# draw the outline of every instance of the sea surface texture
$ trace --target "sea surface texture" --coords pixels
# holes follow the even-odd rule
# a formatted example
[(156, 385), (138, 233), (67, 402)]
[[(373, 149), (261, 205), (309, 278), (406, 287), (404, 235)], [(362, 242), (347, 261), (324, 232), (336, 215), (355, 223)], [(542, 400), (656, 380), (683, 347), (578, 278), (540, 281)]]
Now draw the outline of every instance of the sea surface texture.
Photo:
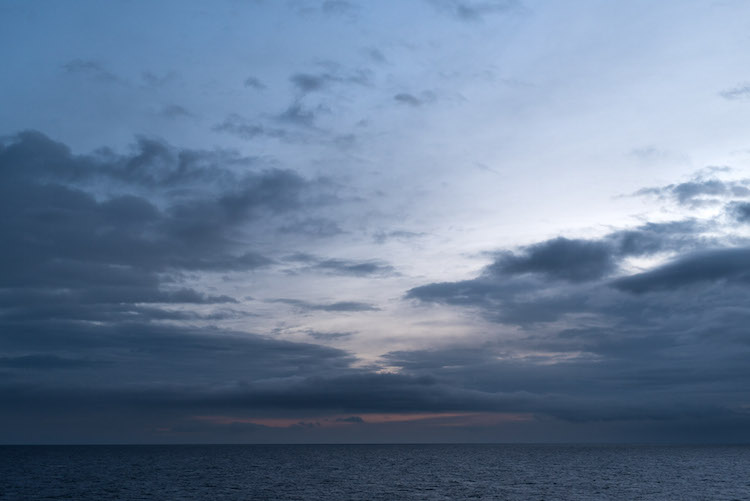
[(750, 500), (750, 446), (603, 446), (539, 445), (240, 445), (171, 446), (0, 446), (0, 500), (72, 499), (77, 500), (326, 500), (607, 500)]

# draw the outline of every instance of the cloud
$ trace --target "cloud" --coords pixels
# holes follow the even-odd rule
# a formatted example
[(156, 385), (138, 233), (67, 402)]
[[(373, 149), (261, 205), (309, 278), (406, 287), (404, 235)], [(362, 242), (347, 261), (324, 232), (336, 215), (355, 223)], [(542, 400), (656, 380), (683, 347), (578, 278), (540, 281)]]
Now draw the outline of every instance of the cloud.
[(323, 332), (312, 330), (310, 330), (305, 333), (314, 339), (324, 341), (330, 341), (340, 339), (349, 338), (355, 333), (351, 332)]
[(176, 72), (172, 71), (167, 72), (161, 76), (149, 71), (147, 71), (142, 73), (142, 78), (145, 84), (151, 87), (156, 88), (163, 87), (174, 81), (178, 79), (178, 75)]
[(635, 293), (641, 293), (658, 290), (676, 289), (706, 282), (727, 281), (739, 281), (743, 283), (750, 283), (750, 248), (735, 248), (733, 249), (720, 249), (701, 252), (688, 255), (649, 271), (617, 279), (614, 283), (615, 287), (622, 290)]
[(744, 223), (750, 223), (750, 202), (735, 202), (728, 204), (727, 211), (736, 221)]
[(615, 264), (610, 246), (604, 242), (585, 240), (572, 240), (561, 237), (526, 247), (521, 254), (506, 254), (502, 256), (490, 267), (490, 271), (510, 275), (529, 273), (537, 273), (552, 278), (562, 279), (576, 282), (597, 279), (614, 270)]
[(276, 138), (284, 138), (288, 136), (286, 130), (275, 128), (270, 128), (261, 124), (249, 122), (238, 114), (231, 114), (222, 122), (214, 126), (211, 130), (218, 132), (227, 133), (245, 140), (251, 140), (261, 136), (266, 136)]
[(388, 63), (387, 59), (381, 50), (377, 48), (373, 47), (369, 47), (362, 50), (363, 55), (367, 57), (370, 60), (376, 63), (381, 64)]
[(325, 0), (322, 4), (321, 9), (323, 13), (331, 15), (350, 14), (357, 11), (357, 6), (350, 2), (345, 0)]
[(341, 418), (336, 418), (335, 422), (348, 423), (363, 423), (365, 422), (363, 418), (359, 416), (349, 416), (351, 417)]
[(257, 78), (252, 76), (248, 76), (243, 82), (245, 87), (251, 88), (255, 90), (263, 90), (267, 88), (265, 84)]
[(367, 276), (388, 274), (392, 274), (394, 271), (393, 267), (380, 261), (354, 261), (342, 259), (327, 259), (318, 262), (310, 267), (311, 268), (333, 274), (341, 275), (360, 276)]
[(297, 235), (303, 235), (324, 238), (330, 237), (344, 233), (336, 222), (325, 218), (306, 218), (297, 220), (280, 227), (279, 232)]
[[(298, 126), (307, 127), (309, 128), (314, 127), (314, 123), (316, 116), (316, 112), (303, 106), (300, 102), (294, 102), (283, 112), (278, 115), (278, 119), (283, 122), (289, 123)], [(322, 111), (325, 109), (319, 109)]]
[(351, 84), (363, 86), (370, 85), (371, 76), (371, 72), (362, 69), (351, 72), (344, 72), (338, 64), (329, 62), (318, 63), (327, 68), (328, 71), (317, 73), (296, 73), (291, 76), (290, 81), (301, 95), (324, 90), (332, 84)]
[(336, 17), (346, 16), (351, 19), (354, 19), (359, 10), (359, 6), (356, 4), (347, 0), (328, 0), (309, 2), (301, 0), (296, 0), (292, 5), (296, 7), (297, 12), (302, 15), (321, 14), (325, 16)]
[(70, 61), (63, 65), (64, 71), (69, 74), (77, 74), (86, 76), (95, 81), (103, 83), (117, 83), (122, 81), (117, 75), (106, 69), (104, 65), (96, 61), (88, 60), (78, 58)]
[(290, 80), (299, 91), (303, 93), (311, 92), (323, 89), (332, 78), (330, 75), (323, 74), (321, 75), (314, 75), (302, 73), (298, 73), (291, 76)]
[(170, 119), (185, 118), (191, 118), (195, 116), (185, 108), (179, 105), (172, 104), (163, 107), (160, 113), (163, 116)]
[[(716, 229), (712, 224), (690, 220), (665, 223), (648, 223), (632, 229), (615, 231), (597, 240), (582, 240), (559, 237), (521, 248), (519, 252), (502, 251), (476, 278), (461, 281), (425, 284), (407, 291), (406, 297), (423, 303), (444, 304), (477, 309), (488, 321), (527, 327), (561, 321), (583, 315), (626, 322), (628, 317), (619, 319), (621, 315), (635, 313), (624, 306), (630, 302), (613, 293), (611, 289), (631, 293), (678, 288), (699, 283), (726, 280), (741, 284), (744, 280), (745, 253), (743, 249), (715, 248), (723, 243), (710, 234)], [(683, 257), (646, 272), (624, 275), (626, 259), (659, 255), (679, 252)]]
[(382, 244), (389, 240), (408, 240), (417, 238), (421, 237), (425, 235), (425, 233), (419, 232), (414, 232), (402, 230), (393, 230), (391, 231), (379, 231), (373, 234), (373, 239), (377, 244)]
[(726, 89), (720, 92), (719, 95), (725, 99), (730, 100), (737, 100), (750, 98), (750, 83), (743, 83), (732, 88)]
[[(750, 318), (750, 252), (745, 241), (736, 236), (718, 237), (720, 222), (689, 219), (664, 223), (649, 223), (633, 228), (614, 231), (598, 239), (584, 240), (560, 237), (510, 251), (503, 251), (477, 276), (462, 281), (429, 283), (407, 291), (406, 298), (425, 305), (446, 305), (478, 315), (495, 328), (483, 326), (478, 340), (453, 341), (448, 347), (392, 352), (384, 355), (385, 364), (413, 377), (430, 377), (464, 390), (480, 392), (499, 409), (509, 408), (571, 422), (664, 422), (679, 427), (690, 421), (710, 428), (710, 423), (731, 422), (747, 433), (750, 425), (740, 390), (750, 379), (750, 371), (742, 360), (750, 354), (746, 325)], [(646, 271), (633, 272), (629, 259), (658, 256)]]
[[(252, 160), (224, 152), (177, 150), (155, 140), (140, 139), (130, 154), (120, 155), (104, 150), (89, 156), (73, 155), (68, 148), (37, 132), (25, 132), (8, 139), (0, 148), (0, 233), (5, 243), (0, 250), (0, 301), (4, 307), (0, 317), (18, 319), (51, 318), (104, 322), (187, 318), (187, 314), (159, 307), (163, 304), (215, 304), (235, 302), (232, 297), (202, 293), (180, 284), (182, 273), (248, 271), (271, 265), (273, 260), (239, 242), (232, 236), (240, 229), (260, 225), (259, 231), (267, 231), (274, 219), (280, 228), (298, 211), (306, 212), (325, 202), (317, 198), (326, 192), (326, 183), (308, 180), (289, 170), (254, 168)], [(243, 165), (243, 170), (235, 171), (232, 165)]]
[(285, 258), (287, 261), (303, 263), (304, 265), (301, 271), (307, 271), (322, 272), (333, 275), (365, 277), (366, 276), (386, 276), (395, 274), (395, 269), (389, 264), (383, 261), (377, 260), (352, 260), (337, 258), (323, 258), (309, 254), (303, 253), (295, 253)]
[(295, 299), (283, 298), (278, 298), (268, 301), (270, 302), (287, 304), (295, 307), (301, 310), (306, 310), (310, 311), (314, 310), (332, 312), (352, 312), (375, 311), (379, 311), (379, 308), (366, 303), (351, 301), (345, 301), (330, 303), (312, 303), (305, 301)]
[(394, 100), (400, 103), (412, 106), (420, 106), (422, 103), (422, 101), (413, 95), (406, 93), (401, 93), (394, 95)]
[(518, 10), (521, 6), (520, 2), (515, 0), (428, 0), (431, 5), (440, 11), (450, 15), (462, 21), (476, 21), (481, 20), (488, 15), (509, 13)]
[(735, 198), (745, 198), (750, 197), (750, 180), (746, 179), (727, 181), (714, 178), (705, 178), (701, 176), (697, 176), (690, 181), (658, 187), (645, 188), (637, 191), (635, 195), (654, 195), (664, 198), (671, 198), (681, 205), (692, 207), (697, 207), (705, 205), (716, 205), (728, 199)]

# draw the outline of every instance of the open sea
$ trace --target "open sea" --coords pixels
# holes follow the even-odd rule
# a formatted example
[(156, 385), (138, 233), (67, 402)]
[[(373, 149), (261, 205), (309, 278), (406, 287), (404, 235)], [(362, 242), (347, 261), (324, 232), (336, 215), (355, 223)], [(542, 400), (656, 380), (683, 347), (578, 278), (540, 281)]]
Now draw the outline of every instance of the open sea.
[(7, 500), (257, 500), (609, 500), (750, 500), (750, 446), (512, 445), (169, 445), (165, 446), (0, 446), (0, 499)]

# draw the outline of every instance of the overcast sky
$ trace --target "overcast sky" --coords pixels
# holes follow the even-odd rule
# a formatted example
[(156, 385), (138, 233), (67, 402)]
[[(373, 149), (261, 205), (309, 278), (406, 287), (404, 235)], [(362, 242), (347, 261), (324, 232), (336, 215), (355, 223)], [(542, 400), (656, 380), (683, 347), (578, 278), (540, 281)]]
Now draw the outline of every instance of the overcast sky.
[(584, 441), (749, 442), (750, 433), (750, 4), (743, 1), (342, 0), (86, 1), (0, 0), (0, 91), (0, 443), (148, 442), (535, 442)]

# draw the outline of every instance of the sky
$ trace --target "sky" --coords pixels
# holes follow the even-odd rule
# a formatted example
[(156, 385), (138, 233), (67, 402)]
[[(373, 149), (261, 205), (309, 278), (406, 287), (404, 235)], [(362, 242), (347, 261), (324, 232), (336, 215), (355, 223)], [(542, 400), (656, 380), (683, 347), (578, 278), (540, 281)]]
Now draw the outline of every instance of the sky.
[(0, 92), (0, 443), (609, 442), (750, 443), (750, 4), (743, 1), (382, 0), (58, 1), (0, 0)]

